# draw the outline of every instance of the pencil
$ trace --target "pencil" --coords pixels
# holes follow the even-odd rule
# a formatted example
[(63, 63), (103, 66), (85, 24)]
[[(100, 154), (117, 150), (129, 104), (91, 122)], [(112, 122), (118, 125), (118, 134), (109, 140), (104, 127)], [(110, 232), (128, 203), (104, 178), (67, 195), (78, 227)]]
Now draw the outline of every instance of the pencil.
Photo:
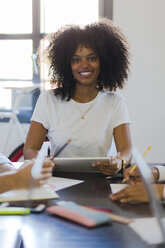
[(62, 151), (71, 141), (70, 139), (56, 152), (55, 152), (52, 158), (52, 160), (59, 155)]
[[(151, 148), (151, 146), (149, 146), (147, 150), (146, 150), (142, 156), (144, 158), (147, 153)], [(134, 171), (136, 169), (137, 165), (135, 164), (130, 171)], [(125, 177), (122, 182), (124, 183), (125, 181)]]

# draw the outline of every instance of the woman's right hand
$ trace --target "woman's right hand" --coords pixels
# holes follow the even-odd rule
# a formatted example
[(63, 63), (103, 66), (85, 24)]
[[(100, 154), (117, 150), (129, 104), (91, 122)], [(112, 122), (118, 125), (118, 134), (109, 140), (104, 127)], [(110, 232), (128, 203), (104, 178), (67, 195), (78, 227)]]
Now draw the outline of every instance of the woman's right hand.
[(131, 184), (135, 184), (140, 181), (141, 181), (141, 176), (138, 168), (137, 167), (132, 171), (131, 171), (133, 167), (133, 166), (130, 167), (125, 169), (124, 172), (124, 178), (127, 183)]
[[(124, 172), (124, 176), (125, 182), (126, 182), (133, 185), (134, 184), (135, 184), (140, 181), (141, 181), (141, 177), (140, 172), (137, 166), (133, 171), (131, 171), (133, 167), (133, 166), (130, 167), (125, 169)], [(159, 171), (156, 167), (152, 167), (151, 170), (153, 177), (153, 181), (156, 182), (158, 181), (159, 177)]]

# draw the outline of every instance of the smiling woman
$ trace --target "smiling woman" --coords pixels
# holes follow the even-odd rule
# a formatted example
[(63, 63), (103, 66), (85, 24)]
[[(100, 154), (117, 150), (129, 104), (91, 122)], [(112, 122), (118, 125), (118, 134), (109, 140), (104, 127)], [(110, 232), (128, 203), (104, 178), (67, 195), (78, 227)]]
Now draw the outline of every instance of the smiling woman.
[[(41, 147), (46, 135), (50, 138), (51, 150), (51, 154), (59, 150), (66, 140), (71, 139), (70, 144), (60, 153), (60, 157), (106, 157), (111, 146), (113, 137), (118, 153), (116, 157), (109, 160), (93, 164), (98, 170), (107, 175), (112, 175), (119, 171), (123, 166), (128, 165), (131, 159), (131, 142), (129, 126), (130, 122), (126, 102), (123, 96), (115, 92), (117, 88), (123, 88), (124, 82), (128, 78), (129, 56), (127, 42), (119, 27), (116, 27), (109, 19), (104, 19), (99, 22), (87, 25), (83, 27), (78, 25), (68, 25), (63, 27), (56, 32), (44, 37), (49, 40), (49, 45), (39, 57), (40, 61), (43, 59), (47, 61), (51, 79), (56, 87), (55, 90), (44, 91), (40, 96), (37, 103), (32, 117), (32, 121), (27, 138), (24, 150), (25, 158), (29, 158), (36, 157), (38, 151)], [(41, 52), (39, 48), (38, 54)]]

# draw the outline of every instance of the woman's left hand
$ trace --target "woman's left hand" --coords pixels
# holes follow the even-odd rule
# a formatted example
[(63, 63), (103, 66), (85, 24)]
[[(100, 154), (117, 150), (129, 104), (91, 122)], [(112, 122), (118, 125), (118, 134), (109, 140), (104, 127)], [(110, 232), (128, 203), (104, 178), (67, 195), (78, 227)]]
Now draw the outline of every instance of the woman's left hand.
[(123, 189), (120, 191), (116, 193), (109, 195), (109, 199), (111, 199), (113, 201), (118, 201), (122, 203), (127, 203), (144, 202), (148, 202), (148, 195), (144, 184), (139, 182), (140, 183), (138, 183), (134, 185), (128, 186)]
[(121, 170), (122, 166), (122, 162), (121, 157), (120, 159), (117, 155), (115, 158), (111, 158), (111, 156), (109, 162), (105, 161), (95, 162), (91, 165), (96, 168), (102, 173), (106, 175), (114, 175)]

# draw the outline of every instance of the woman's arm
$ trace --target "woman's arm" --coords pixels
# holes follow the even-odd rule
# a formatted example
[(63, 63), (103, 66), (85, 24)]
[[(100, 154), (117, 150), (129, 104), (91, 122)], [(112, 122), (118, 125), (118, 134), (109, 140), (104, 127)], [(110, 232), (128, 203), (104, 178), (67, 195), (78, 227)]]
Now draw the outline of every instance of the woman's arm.
[(42, 145), (45, 140), (46, 134), (47, 134), (47, 130), (44, 128), (42, 124), (38, 123), (39, 122), (32, 121), (32, 123), (31, 123), (27, 137), (24, 148), (24, 159), (31, 159), (36, 157), (38, 153), (38, 152), (41, 148)]
[(131, 140), (129, 124), (122, 124), (114, 129), (114, 138), (116, 147), (118, 154), (115, 158), (112, 158), (110, 162), (101, 162), (93, 163), (93, 166), (99, 169), (103, 174), (108, 175), (113, 175), (119, 171), (122, 167), (122, 160), (123, 160), (127, 163), (124, 165), (128, 165), (131, 161), (132, 157), (132, 144)]
[(114, 138), (117, 151), (119, 154), (120, 155), (116, 157), (119, 158), (121, 161), (121, 158), (125, 160), (126, 164), (126, 167), (129, 163), (130, 164), (132, 157), (132, 144), (130, 132), (130, 128), (129, 124), (123, 124), (119, 126), (117, 126), (114, 130)]

